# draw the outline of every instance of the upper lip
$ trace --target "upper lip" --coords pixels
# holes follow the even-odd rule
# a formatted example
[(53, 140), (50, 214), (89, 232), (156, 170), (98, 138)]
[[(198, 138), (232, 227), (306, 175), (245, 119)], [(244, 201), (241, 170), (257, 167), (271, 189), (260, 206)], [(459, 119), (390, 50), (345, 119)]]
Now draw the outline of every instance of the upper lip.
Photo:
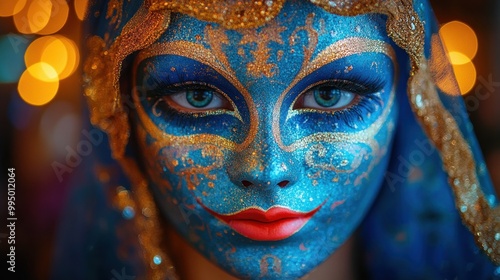
[(321, 207), (318, 207), (309, 212), (299, 212), (280, 206), (274, 206), (269, 209), (265, 211), (259, 208), (253, 207), (242, 210), (232, 214), (219, 214), (212, 211), (208, 210), (213, 214), (227, 223), (231, 220), (251, 220), (260, 222), (265, 223), (271, 223), (280, 220), (285, 219), (302, 218), (306, 218), (311, 216)]
[(233, 213), (227, 214), (221, 214), (214, 211), (206, 206), (197, 198), (199, 204), (207, 211), (213, 215), (227, 223), (232, 220), (250, 220), (263, 223), (272, 223), (281, 220), (285, 219), (308, 218), (312, 217), (323, 205), (326, 201), (322, 203), (317, 207), (310, 211), (306, 212), (301, 212), (292, 210), (286, 207), (277, 205), (271, 207), (267, 210), (263, 210), (262, 208), (253, 206)]

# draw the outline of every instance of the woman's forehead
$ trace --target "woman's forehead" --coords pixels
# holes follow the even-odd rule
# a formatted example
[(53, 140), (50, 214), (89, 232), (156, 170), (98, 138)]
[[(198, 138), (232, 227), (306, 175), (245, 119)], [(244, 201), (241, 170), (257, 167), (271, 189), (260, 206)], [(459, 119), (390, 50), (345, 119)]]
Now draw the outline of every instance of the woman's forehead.
[[(349, 37), (363, 37), (372, 39), (388, 41), (389, 40), (385, 30), (385, 16), (378, 14), (368, 14), (357, 16), (342, 16), (330, 13), (321, 8), (306, 1), (287, 1), (277, 17), (266, 24), (256, 28), (249, 28), (233, 30), (228, 30), (216, 24), (204, 21), (182, 14), (174, 13), (169, 27), (158, 41), (167, 41), (184, 40), (194, 42), (199, 42), (205, 39), (207, 26), (223, 30), (226, 35), (230, 37), (227, 45), (241, 45), (242, 43), (236, 38), (247, 35), (245, 40), (256, 41), (260, 40), (279, 41), (283, 41), (284, 45), (301, 45), (300, 37), (304, 37), (303, 32), (313, 31), (317, 33), (318, 39), (320, 44), (330, 44), (337, 40), (339, 40)], [(254, 40), (249, 38), (248, 34), (252, 34), (258, 37)]]
[[(334, 53), (328, 57), (339, 59), (350, 54), (368, 53), (365, 58), (370, 59), (370, 63), (374, 62), (371, 54), (381, 52), (389, 55), (385, 46), (379, 51), (374, 51), (375, 45), (389, 45), (391, 41), (388, 37), (385, 30), (385, 19), (382, 15), (370, 14), (350, 17), (331, 14), (321, 8), (307, 2), (291, 1), (284, 6), (279, 15), (265, 25), (255, 28), (229, 30), (217, 24), (206, 22), (183, 14), (173, 13), (169, 27), (156, 43), (145, 53), (172, 54), (186, 56), (200, 61), (200, 56), (212, 66), (216, 64), (222, 64), (222, 68), (229, 69), (240, 82), (247, 85), (257, 81), (274, 84), (279, 83), (289, 84), (306, 65), (329, 52)], [(146, 57), (139, 54), (139, 61)], [(205, 56), (195, 52), (206, 52)]]

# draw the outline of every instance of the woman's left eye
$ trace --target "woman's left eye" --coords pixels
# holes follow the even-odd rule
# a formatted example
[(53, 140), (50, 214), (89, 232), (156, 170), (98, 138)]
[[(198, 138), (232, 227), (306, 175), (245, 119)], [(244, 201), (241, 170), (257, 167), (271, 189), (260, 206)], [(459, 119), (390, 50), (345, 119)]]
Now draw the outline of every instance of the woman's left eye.
[(195, 87), (191, 88), (181, 89), (173, 93), (166, 97), (166, 101), (170, 106), (179, 111), (183, 111), (194, 112), (214, 110), (221, 109), (225, 109), (232, 110), (231, 106), (226, 98), (212, 89), (207, 87)]
[(328, 111), (341, 109), (347, 106), (352, 103), (356, 96), (356, 94), (350, 91), (344, 90), (332, 85), (318, 85), (306, 91), (297, 101), (293, 109), (304, 109), (308, 108)]

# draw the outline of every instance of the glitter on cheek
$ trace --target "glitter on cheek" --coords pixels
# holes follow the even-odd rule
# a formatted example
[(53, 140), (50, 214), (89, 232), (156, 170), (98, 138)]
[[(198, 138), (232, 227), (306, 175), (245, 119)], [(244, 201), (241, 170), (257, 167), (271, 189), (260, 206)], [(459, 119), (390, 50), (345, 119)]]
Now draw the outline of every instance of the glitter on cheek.
[[(144, 158), (147, 163), (147, 169), (149, 177), (157, 184), (171, 190), (171, 182), (177, 181), (176, 189), (180, 189), (184, 185), (190, 190), (196, 190), (197, 186), (203, 183), (212, 189), (217, 178), (214, 171), (222, 168), (223, 158), (223, 153), (220, 148), (214, 145), (205, 144), (198, 146), (167, 146), (161, 147), (155, 142), (148, 144), (143, 141), (140, 144), (145, 155)], [(138, 129), (139, 132), (145, 133), (143, 129)], [(175, 176), (179, 180), (174, 180)]]
[[(382, 121), (387, 124), (375, 133), (362, 138), (371, 140), (352, 142), (336, 142), (320, 141), (309, 144), (306, 148), (297, 150), (291, 153), (302, 153), (303, 160), (306, 166), (307, 184), (315, 186), (309, 190), (316, 194), (315, 200), (327, 200), (331, 205), (330, 210), (323, 209), (321, 219), (323, 224), (336, 235), (341, 235), (338, 228), (338, 224), (344, 225), (345, 231), (350, 224), (349, 220), (366, 210), (366, 206), (370, 204), (380, 185), (388, 160), (388, 151), (394, 131), (394, 123), (397, 113), (397, 108), (387, 108), (388, 112), (374, 122)], [(308, 192), (301, 197), (304, 198), (309, 197)], [(392, 102), (390, 106), (398, 106)]]

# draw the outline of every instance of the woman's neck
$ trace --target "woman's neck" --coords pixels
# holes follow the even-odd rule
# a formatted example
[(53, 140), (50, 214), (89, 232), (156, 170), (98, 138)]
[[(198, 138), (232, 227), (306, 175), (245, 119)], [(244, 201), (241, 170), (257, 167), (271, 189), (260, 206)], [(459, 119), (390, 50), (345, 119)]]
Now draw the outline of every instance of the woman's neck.
[[(232, 280), (238, 279), (228, 274), (208, 260), (195, 250), (181, 237), (172, 229), (168, 227), (167, 231), (167, 241), (168, 251), (172, 258), (178, 274), (182, 280), (200, 280), (211, 279)], [(317, 280), (354, 279), (353, 262), (353, 240), (351, 238), (323, 263), (302, 279), (307, 280)]]

